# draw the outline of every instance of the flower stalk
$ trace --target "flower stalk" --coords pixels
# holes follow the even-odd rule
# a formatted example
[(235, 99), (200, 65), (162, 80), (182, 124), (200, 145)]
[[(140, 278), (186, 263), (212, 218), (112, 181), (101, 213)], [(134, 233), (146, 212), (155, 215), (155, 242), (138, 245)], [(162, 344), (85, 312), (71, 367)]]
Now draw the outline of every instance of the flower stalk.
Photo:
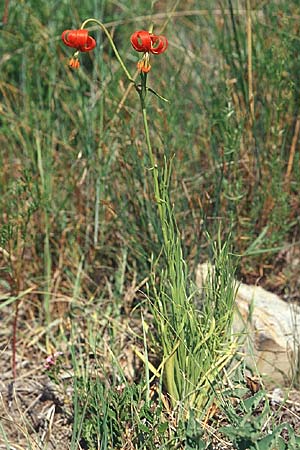
[(149, 130), (148, 121), (147, 111), (146, 107), (147, 83), (147, 73), (141, 72), (141, 86), (137, 90), (139, 95), (142, 114), (144, 130), (147, 148), (151, 166), (152, 176), (153, 174), (154, 190), (155, 200), (157, 204), (160, 219), (162, 227), (163, 238), (165, 243), (168, 241), (164, 224), (164, 215), (161, 196), (158, 169), (155, 159), (152, 147)]
[(129, 72), (125, 64), (118, 51), (117, 47), (116, 47), (112, 38), (108, 30), (103, 23), (96, 19), (92, 18), (91, 18), (84, 21), (81, 26), (81, 29), (84, 29), (87, 24), (92, 22), (98, 25), (102, 30), (105, 34), (113, 50), (118, 61), (129, 81), (134, 83), (134, 81)]

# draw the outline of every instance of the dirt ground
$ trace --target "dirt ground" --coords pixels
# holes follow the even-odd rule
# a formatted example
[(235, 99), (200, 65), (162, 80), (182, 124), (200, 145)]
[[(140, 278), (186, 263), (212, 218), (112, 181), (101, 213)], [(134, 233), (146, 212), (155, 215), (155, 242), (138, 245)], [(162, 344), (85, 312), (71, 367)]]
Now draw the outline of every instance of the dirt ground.
[[(45, 354), (39, 350), (38, 345), (29, 348), (27, 354), (23, 351), (22, 357), (18, 356), (18, 369), (16, 382), (12, 383), (11, 354), (10, 342), (7, 338), (7, 330), (2, 329), (1, 343), (0, 412), (0, 449), (21, 450), (33, 449), (54, 450), (69, 450), (72, 436), (73, 411), (72, 406), (72, 390), (71, 379), (68, 390), (63, 390), (50, 380), (44, 367), (45, 361)], [(288, 397), (284, 402), (276, 400), (279, 392), (279, 397), (284, 396), (284, 390), (269, 392), (270, 403), (273, 414), (274, 424), (285, 423), (291, 424), (296, 433), (300, 435), (300, 391), (291, 390)], [(208, 421), (207, 425), (210, 430), (217, 426), (223, 426), (227, 424), (226, 417), (222, 417), (221, 413), (217, 413)], [(215, 449), (234, 448), (231, 444), (227, 444), (222, 438), (215, 441)], [(65, 384), (69, 384), (67, 379)], [(82, 448), (78, 444), (78, 449)]]
[(2, 351), (1, 364), (0, 395), (0, 421), (2, 428), (0, 435), (0, 449), (43, 449), (51, 450), (56, 449), (66, 450), (70, 448), (73, 418), (72, 405), (72, 394), (70, 389), (69, 395), (60, 391), (58, 387), (50, 381), (41, 363), (29, 358), (19, 363), (18, 377), (13, 384), (12, 379), (12, 371), (10, 367), (11, 351), (7, 349), (6, 351)]

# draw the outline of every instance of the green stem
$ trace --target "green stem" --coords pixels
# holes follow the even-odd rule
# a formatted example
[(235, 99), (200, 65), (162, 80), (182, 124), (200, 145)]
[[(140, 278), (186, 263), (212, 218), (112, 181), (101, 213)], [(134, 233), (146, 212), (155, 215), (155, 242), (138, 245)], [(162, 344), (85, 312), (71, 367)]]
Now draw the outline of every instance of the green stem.
[(79, 29), (83, 29), (88, 23), (93, 22), (97, 24), (103, 31), (107, 37), (112, 48), (119, 62), (129, 81), (135, 83), (124, 63), (117, 49), (111, 36), (109, 32), (103, 23), (96, 19), (92, 18), (91, 18), (84, 21)]
[(144, 128), (149, 157), (150, 159), (151, 164), (151, 168), (153, 175), (154, 184), (155, 198), (156, 202), (157, 202), (160, 215), (160, 218), (162, 218), (162, 209), (160, 193), (158, 174), (158, 168), (156, 163), (155, 160), (152, 148), (149, 134), (148, 121), (146, 108), (142, 108), (142, 112)]
[[(151, 143), (149, 131), (146, 104), (145, 100), (147, 92), (147, 74), (141, 73), (141, 86), (137, 89), (140, 99), (146, 143), (149, 157), (151, 165), (151, 169), (153, 177), (155, 200), (157, 204), (163, 237), (164, 247), (165, 254), (168, 262), (168, 256), (170, 240), (168, 230), (168, 226), (166, 214), (166, 206), (162, 198), (159, 177), (158, 167), (156, 163)], [(167, 389), (174, 404), (179, 397), (174, 376), (174, 354), (170, 353), (167, 348), (164, 351), (167, 360), (164, 366)], [(175, 350), (176, 351), (178, 346), (177, 346)]]
[(43, 199), (44, 207), (45, 234), (44, 243), (44, 264), (45, 286), (44, 303), (43, 303), (46, 322), (48, 326), (51, 320), (50, 308), (51, 286), (51, 269), (52, 263), (51, 259), (50, 242), (50, 221), (49, 217), (50, 197), (49, 178), (47, 173), (44, 169), (42, 152), (40, 138), (39, 134), (36, 135), (37, 161), (40, 176), (41, 180), (41, 187)]
[(151, 165), (151, 170), (153, 175), (155, 199), (158, 207), (159, 215), (161, 223), (165, 247), (168, 242), (168, 237), (165, 225), (165, 221), (164, 206), (162, 202), (160, 189), (159, 182), (158, 169), (153, 152), (150, 138), (147, 113), (145, 99), (147, 91), (146, 80), (147, 82), (147, 74), (141, 73), (141, 78), (142, 82), (141, 84), (141, 88), (137, 90), (139, 94), (140, 98), (144, 128), (147, 147)]

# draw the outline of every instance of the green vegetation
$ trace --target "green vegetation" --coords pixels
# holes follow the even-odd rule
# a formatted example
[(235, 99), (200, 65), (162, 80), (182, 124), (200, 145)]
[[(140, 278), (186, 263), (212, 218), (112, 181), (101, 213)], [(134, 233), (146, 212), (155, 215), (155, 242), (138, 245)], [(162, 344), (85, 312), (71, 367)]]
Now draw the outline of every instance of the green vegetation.
[[(9, 0), (8, 23), (2, 23), (0, 33), (0, 125), (0, 295), (6, 299), (0, 306), (0, 313), (10, 325), (1, 352), (11, 347), (14, 379), (18, 374), (18, 361), (22, 350), (34, 347), (40, 358), (59, 350), (64, 353), (48, 374), (65, 393), (71, 385), (71, 449), (197, 449), (214, 448), (216, 436), (225, 449), (229, 441), (239, 449), (298, 448), (293, 426), (276, 422), (265, 390), (249, 394), (242, 379), (237, 379), (237, 338), (231, 335), (235, 290), (234, 273), (247, 280), (260, 278), (275, 290), (291, 290), (294, 281), (280, 256), (284, 250), (299, 244), (300, 203), (299, 116), (299, 23), (300, 8), (296, 0), (210, 2), (206, 0), (168, 1), (71, 1)], [(106, 25), (131, 76), (137, 84), (129, 82), (106, 36), (98, 27), (91, 23), (90, 32), (98, 42), (95, 51), (80, 54), (81, 69), (73, 72), (67, 65), (73, 51), (61, 43), (61, 31), (78, 27), (89, 17), (95, 17)], [(169, 46), (165, 53), (151, 56), (151, 68), (146, 85), (156, 92), (143, 91), (145, 78), (134, 72), (140, 55), (131, 48), (130, 37), (134, 31), (152, 26), (155, 33), (167, 35)], [(213, 265), (202, 292), (194, 284), (195, 265), (209, 259)], [(0, 435), (8, 449), (10, 444), (4, 417), (0, 418)], [(214, 420), (215, 407), (220, 409), (223, 418), (218, 426)], [(28, 448), (38, 448), (29, 437), (33, 430), (28, 430)], [(279, 285), (273, 278), (284, 272)]]

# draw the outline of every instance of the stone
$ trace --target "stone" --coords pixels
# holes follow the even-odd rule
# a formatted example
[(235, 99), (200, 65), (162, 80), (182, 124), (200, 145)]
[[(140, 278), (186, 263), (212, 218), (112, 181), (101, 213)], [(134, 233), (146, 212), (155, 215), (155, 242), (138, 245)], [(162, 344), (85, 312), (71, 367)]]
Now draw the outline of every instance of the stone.
[[(246, 364), (254, 374), (259, 374), (268, 386), (285, 385), (290, 384), (297, 375), (300, 368), (298, 366), (300, 350), (300, 307), (296, 304), (288, 303), (276, 295), (259, 286), (247, 285), (243, 283), (237, 283), (236, 308), (234, 316), (232, 333), (240, 335), (241, 346), (240, 350), (244, 353)], [(209, 268), (209, 264), (202, 264), (197, 266), (196, 275), (196, 283), (198, 288), (203, 288)]]

